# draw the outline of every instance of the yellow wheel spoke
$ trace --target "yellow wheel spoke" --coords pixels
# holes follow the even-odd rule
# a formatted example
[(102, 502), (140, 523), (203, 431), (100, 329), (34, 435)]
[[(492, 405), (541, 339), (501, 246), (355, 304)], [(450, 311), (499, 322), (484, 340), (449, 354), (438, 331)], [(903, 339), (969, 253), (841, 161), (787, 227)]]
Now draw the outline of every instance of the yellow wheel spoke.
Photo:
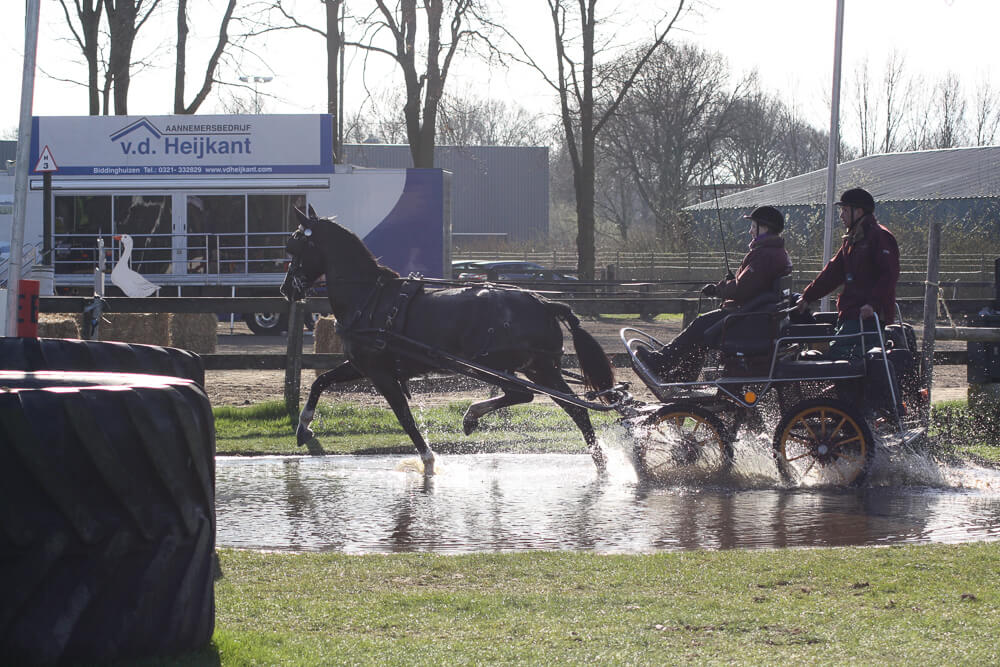
[(842, 419), (832, 431), (831, 433), (836, 433), (840, 431), (840, 430), (847, 421), (848, 420), (848, 416), (847, 415), (843, 415)]
[(859, 434), (856, 436), (842, 440), (832, 444), (832, 447), (838, 448), (846, 444), (858, 441), (864, 441), (863, 437)]
[(798, 421), (799, 421), (808, 433), (812, 440), (816, 440), (818, 439), (816, 434), (808, 423), (804, 418), (800, 417)]

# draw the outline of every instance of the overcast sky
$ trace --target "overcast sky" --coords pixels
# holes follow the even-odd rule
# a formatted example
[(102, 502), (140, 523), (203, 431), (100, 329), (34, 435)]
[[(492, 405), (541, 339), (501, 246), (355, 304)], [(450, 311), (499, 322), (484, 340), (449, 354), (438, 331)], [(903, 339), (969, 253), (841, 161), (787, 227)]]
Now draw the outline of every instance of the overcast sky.
[[(767, 90), (778, 91), (816, 125), (828, 124), (834, 36), (835, 0), (708, 0), (695, 15), (686, 16), (675, 36), (726, 55), (734, 72), (757, 69)], [(855, 67), (867, 57), (876, 76), (893, 50), (905, 57), (907, 72), (934, 80), (949, 71), (956, 73), (969, 94), (987, 77), (1000, 90), (996, 35), (1000, 22), (1000, 3), (996, 0), (846, 0), (843, 78), (845, 96)], [(260, 86), (266, 111), (274, 113), (319, 113), (325, 109), (324, 48), (321, 38), (301, 31), (272, 35), (257, 47), (267, 64), (245, 60), (241, 72), (223, 71), (222, 76), (234, 82), (239, 73), (269, 74), (274, 80)], [(86, 115), (86, 89), (57, 78), (85, 79), (85, 69), (69, 43), (61, 8), (56, 0), (43, 0), (33, 115)], [(135, 74), (128, 104), (132, 115), (166, 114), (172, 106), (172, 67), (173, 17), (165, 10), (159, 22), (142, 29), (146, 36), (136, 51), (142, 54), (158, 53), (156, 66)], [(555, 111), (554, 99), (535, 74), (521, 70), (489, 70), (479, 63), (455, 70), (446, 90), (467, 90), (483, 96), (511, 99), (534, 112)], [(0, 27), (0, 132), (16, 127), (19, 113), (23, 42), (23, 0), (8, 0)], [(543, 57), (551, 58), (551, 30), (543, 0), (504, 0), (503, 11), (513, 29)], [(355, 110), (368, 89), (391, 87), (395, 70), (382, 57), (349, 53), (345, 107)], [(634, 15), (654, 4), (605, 0), (603, 7), (615, 7), (621, 31), (637, 41), (653, 31), (647, 17)], [(222, 0), (198, 0), (199, 11), (221, 10)], [(222, 111), (214, 97), (200, 110), (201, 114)], [(316, 9), (316, 0), (298, 0), (299, 6)], [(203, 59), (198, 59), (188, 77), (195, 80)], [(360, 0), (347, 0), (353, 7)]]

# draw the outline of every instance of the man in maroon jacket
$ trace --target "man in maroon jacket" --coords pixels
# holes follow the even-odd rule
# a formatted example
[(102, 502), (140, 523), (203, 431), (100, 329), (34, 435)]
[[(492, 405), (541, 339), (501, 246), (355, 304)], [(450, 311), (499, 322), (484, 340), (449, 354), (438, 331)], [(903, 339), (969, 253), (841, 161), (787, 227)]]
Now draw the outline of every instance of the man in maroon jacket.
[(708, 349), (718, 345), (718, 336), (707, 333), (712, 326), (760, 295), (773, 290), (776, 280), (792, 271), (790, 258), (784, 248), (784, 239), (780, 236), (784, 226), (784, 216), (773, 206), (759, 206), (743, 218), (750, 220), (749, 232), (751, 239), (749, 251), (743, 259), (735, 276), (731, 273), (721, 282), (704, 285), (701, 293), (711, 297), (722, 297), (724, 301), (721, 308), (700, 315), (672, 341), (657, 352), (640, 347), (635, 353), (646, 366), (669, 382), (695, 381)]
[[(797, 304), (799, 311), (804, 311), (808, 302), (818, 300), (843, 284), (843, 289), (837, 300), (838, 321), (836, 331), (838, 335), (861, 332), (860, 321), (864, 322), (864, 331), (875, 331), (875, 313), (883, 325), (893, 323), (895, 314), (895, 290), (900, 270), (898, 245), (892, 233), (878, 222), (873, 214), (875, 203), (871, 194), (859, 187), (844, 192), (837, 204), (840, 208), (840, 218), (846, 230), (841, 248), (803, 292)], [(842, 341), (834, 340), (827, 356), (833, 359), (841, 359), (861, 355), (860, 341), (855, 338)], [(878, 337), (865, 335), (865, 349), (878, 345)]]

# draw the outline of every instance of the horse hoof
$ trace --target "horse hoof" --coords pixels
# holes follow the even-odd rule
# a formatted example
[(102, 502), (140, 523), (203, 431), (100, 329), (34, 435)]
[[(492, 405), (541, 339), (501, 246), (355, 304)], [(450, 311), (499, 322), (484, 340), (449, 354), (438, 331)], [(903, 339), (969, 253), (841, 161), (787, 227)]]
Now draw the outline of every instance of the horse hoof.
[(476, 429), (478, 425), (478, 418), (467, 414), (463, 419), (463, 431), (466, 436), (471, 435)]
[(306, 426), (299, 424), (296, 430), (297, 446), (304, 446), (314, 438), (314, 432)]

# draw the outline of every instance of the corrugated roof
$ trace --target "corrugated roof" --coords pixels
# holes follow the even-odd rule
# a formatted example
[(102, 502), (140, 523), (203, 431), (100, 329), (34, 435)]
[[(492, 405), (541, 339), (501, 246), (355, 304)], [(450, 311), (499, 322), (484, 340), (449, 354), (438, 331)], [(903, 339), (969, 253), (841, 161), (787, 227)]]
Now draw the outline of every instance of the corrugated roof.
[[(836, 195), (851, 187), (861, 187), (869, 191), (877, 202), (898, 201), (922, 201), (969, 198), (1000, 197), (1000, 146), (987, 146), (872, 155), (840, 164), (837, 169)], [(826, 201), (826, 168), (774, 183), (719, 198), (719, 208), (740, 209), (766, 204), (779, 206), (824, 205)], [(715, 209), (714, 199), (684, 208), (689, 211)]]

